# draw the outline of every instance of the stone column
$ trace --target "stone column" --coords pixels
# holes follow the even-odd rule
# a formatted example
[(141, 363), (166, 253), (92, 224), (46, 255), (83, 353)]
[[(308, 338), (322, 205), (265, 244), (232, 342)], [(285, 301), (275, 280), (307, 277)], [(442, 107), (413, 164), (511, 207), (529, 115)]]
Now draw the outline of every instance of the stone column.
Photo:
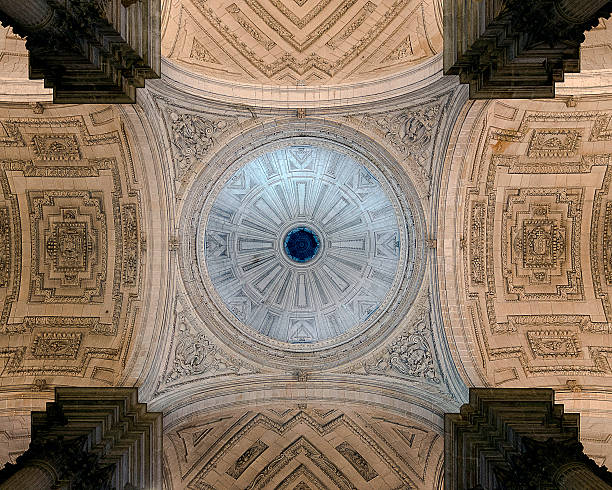
[(54, 484), (57, 480), (57, 475), (53, 472), (51, 468), (46, 465), (36, 465), (32, 464), (25, 466), (19, 471), (7, 479), (4, 483), (0, 483), (0, 490), (23, 489), (38, 489), (42, 490), (51, 489)]
[(603, 8), (604, 12), (606, 7), (610, 0), (559, 0), (556, 6), (559, 15), (567, 22), (571, 24), (582, 24), (588, 21), (595, 16), (595, 18), (600, 17), (599, 13)]
[(8, 463), (0, 472), (0, 489), (32, 488), (39, 490), (48, 490), (60, 488), (95, 488), (101, 490), (133, 488), (146, 489), (161, 489), (162, 415), (156, 412), (147, 412), (145, 404), (138, 403), (136, 388), (56, 388), (55, 402), (47, 404), (46, 412), (32, 412), (32, 438), (29, 449), (17, 459), (15, 464)]
[(612, 11), (612, 0), (444, 0), (444, 74), (449, 75), (459, 75), (461, 82), (470, 85), (470, 98), (477, 99), (504, 98), (533, 98), (554, 97), (556, 81), (563, 81), (564, 73), (580, 72), (579, 46), (584, 39), (584, 32), (598, 24), (600, 17), (608, 17)]
[(45, 86), (53, 88), (54, 102), (69, 103), (135, 103), (136, 88), (144, 87), (145, 79), (159, 78), (161, 71), (161, 47), (160, 36), (161, 0), (139, 0), (135, 3), (118, 0), (0, 0), (0, 21), (6, 26), (11, 26), (16, 34), (27, 38), (26, 45), (29, 52), (29, 71), (31, 79), (45, 79)]
[(582, 490), (586, 489), (593, 490), (610, 490), (612, 487), (606, 483), (589, 469), (584, 463), (577, 463), (573, 462), (562, 466), (553, 477), (553, 481), (563, 490)]
[(39, 30), (44, 28), (49, 22), (53, 16), (53, 11), (45, 0), (24, 0), (20, 1), (10, 0), (0, 0), (0, 10), (13, 19), (22, 26), (29, 29)]
[(459, 414), (445, 414), (445, 490), (466, 490), (470, 489), (493, 490), (500, 488), (507, 490), (518, 490), (526, 488), (558, 488), (564, 490), (612, 490), (612, 473), (600, 467), (583, 453), (583, 447), (579, 440), (579, 414), (565, 414), (562, 405), (554, 404), (554, 392), (549, 389), (509, 389), (471, 388), (469, 403), (462, 406)]

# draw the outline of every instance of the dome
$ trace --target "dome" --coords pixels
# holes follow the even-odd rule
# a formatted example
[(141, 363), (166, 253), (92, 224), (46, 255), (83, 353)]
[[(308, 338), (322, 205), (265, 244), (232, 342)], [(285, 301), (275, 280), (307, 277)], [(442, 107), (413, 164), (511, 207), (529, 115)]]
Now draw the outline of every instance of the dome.
[(393, 205), (377, 179), (370, 170), (349, 156), (330, 149), (307, 145), (287, 147), (266, 153), (252, 160), (232, 175), (216, 197), (208, 218), (203, 246), (205, 267), (215, 289), (225, 305), (241, 322), (263, 335), (288, 343), (307, 343), (325, 340), (341, 335), (366, 321), (379, 307), (389, 292), (397, 271), (400, 252), (400, 235)]
[(237, 138), (227, 142), (197, 173), (188, 191), (184, 195), (180, 223), (179, 269), (185, 289), (181, 301), (212, 333), (248, 358), (276, 369), (322, 369), (345, 364), (379, 345), (404, 322), (421, 289), (425, 264), (423, 213), (413, 182), (398, 162), (375, 141), (362, 133), (322, 119), (306, 130), (299, 117), (245, 131)]

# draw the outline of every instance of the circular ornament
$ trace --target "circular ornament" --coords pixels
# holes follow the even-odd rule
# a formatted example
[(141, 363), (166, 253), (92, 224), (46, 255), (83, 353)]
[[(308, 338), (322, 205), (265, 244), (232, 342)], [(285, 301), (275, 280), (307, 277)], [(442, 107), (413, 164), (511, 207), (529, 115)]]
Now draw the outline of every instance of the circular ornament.
[(289, 258), (299, 263), (307, 262), (316, 256), (319, 250), (320, 246), (319, 238), (315, 232), (309, 228), (303, 226), (294, 228), (287, 234), (284, 240), (284, 249)]
[(185, 196), (181, 216), (179, 264), (186, 295), (202, 325), (230, 348), (258, 363), (282, 369), (327, 369), (356, 359), (377, 346), (401, 325), (418, 293), (424, 272), (425, 260), (423, 232), (424, 215), (415, 189), (402, 167), (380, 145), (352, 129), (324, 121), (312, 121), (306, 129), (300, 120), (266, 125), (246, 133), (224, 145), (201, 170)]

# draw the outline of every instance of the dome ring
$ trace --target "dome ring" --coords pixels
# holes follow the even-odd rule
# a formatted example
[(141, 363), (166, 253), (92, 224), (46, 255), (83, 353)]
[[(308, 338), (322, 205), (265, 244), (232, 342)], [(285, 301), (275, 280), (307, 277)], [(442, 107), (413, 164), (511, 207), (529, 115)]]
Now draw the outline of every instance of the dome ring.
[[(245, 133), (217, 152), (197, 176), (186, 194), (180, 220), (181, 236), (179, 255), (179, 265), (185, 288), (193, 310), (210, 331), (229, 347), (246, 356), (275, 367), (319, 369), (332, 367), (349, 361), (380, 344), (401, 322), (417, 295), (423, 276), (425, 263), (424, 218), (417, 192), (409, 178), (398, 163), (377, 143), (354, 129), (329, 121), (313, 121), (305, 127), (302, 120), (288, 120), (279, 125), (278, 121)], [(399, 229), (401, 255), (391, 291), (380, 305), (365, 321), (341, 334), (318, 342), (303, 344), (293, 344), (263, 335), (237, 320), (235, 314), (224, 305), (207, 274), (205, 260), (201, 252), (205, 247), (205, 223), (211, 211), (213, 203), (222, 188), (240, 168), (250, 161), (265, 154), (292, 145), (310, 145), (327, 148), (349, 156), (365, 167), (381, 182), (386, 194), (391, 197), (393, 209), (402, 225)], [(326, 251), (320, 250), (312, 261), (317, 260)], [(301, 265), (297, 262), (291, 261), (297, 268)], [(311, 223), (297, 223), (311, 227)]]

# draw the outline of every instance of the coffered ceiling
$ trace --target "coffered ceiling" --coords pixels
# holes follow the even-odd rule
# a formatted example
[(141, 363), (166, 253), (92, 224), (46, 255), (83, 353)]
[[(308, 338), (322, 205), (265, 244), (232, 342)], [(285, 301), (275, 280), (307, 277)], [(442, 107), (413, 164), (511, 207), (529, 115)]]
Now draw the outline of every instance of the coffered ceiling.
[(611, 242), (612, 218), (611, 170), (612, 158), (612, 102), (608, 96), (599, 98), (540, 101), (500, 101), (478, 102), (466, 107), (455, 131), (447, 158), (447, 177), (452, 184), (441, 202), (441, 239), (449, 253), (442, 260), (441, 288), (447, 303), (447, 328), (466, 375), (473, 383), (507, 387), (542, 386), (609, 386), (612, 372), (609, 360), (612, 349), (609, 338), (612, 313), (610, 298), (612, 282)]
[(167, 475), (166, 484), (168, 489), (247, 489), (357, 489), (438, 488), (441, 481), (443, 441), (438, 429), (424, 421), (382, 411), (315, 405), (275, 405), (249, 409), (226, 410), (204, 415), (192, 414), (173, 427), (166, 430), (164, 448)]

